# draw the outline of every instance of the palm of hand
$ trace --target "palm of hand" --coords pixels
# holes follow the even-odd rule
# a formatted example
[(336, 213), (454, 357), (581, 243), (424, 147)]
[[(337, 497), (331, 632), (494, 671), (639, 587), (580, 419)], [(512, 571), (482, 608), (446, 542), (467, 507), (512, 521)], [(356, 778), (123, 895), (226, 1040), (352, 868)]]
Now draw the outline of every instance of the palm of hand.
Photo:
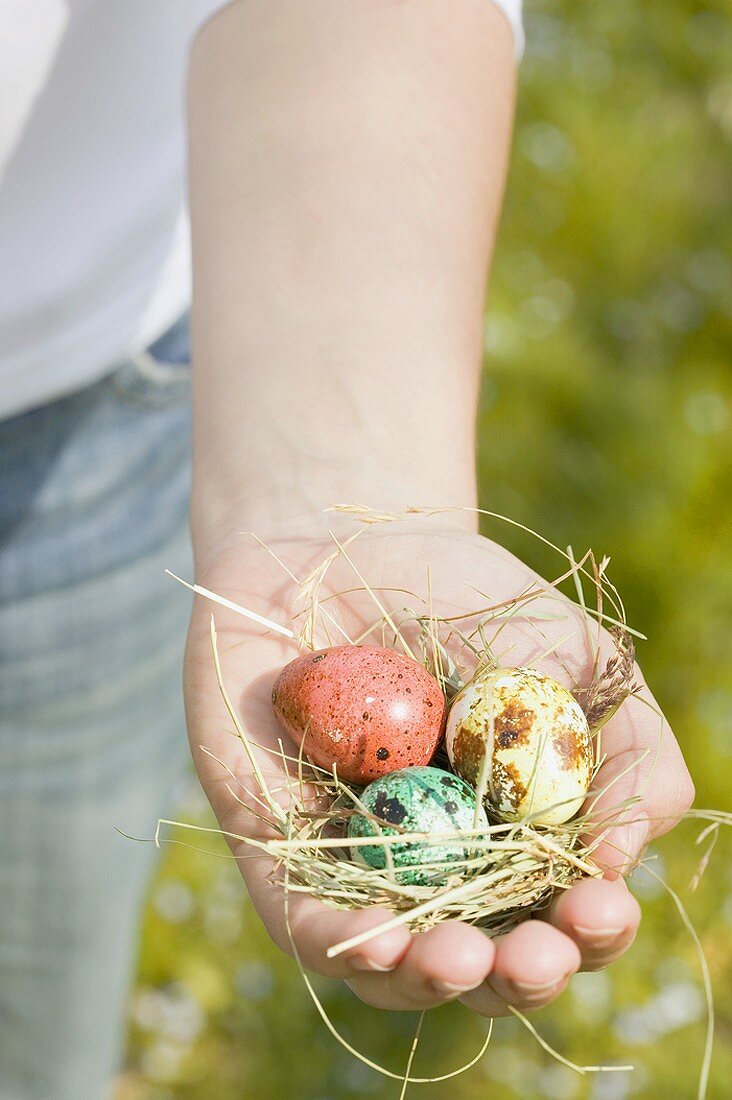
[[(599, 969), (621, 955), (633, 942), (640, 918), (639, 907), (616, 870), (602, 880), (583, 880), (559, 896), (543, 914), (492, 940), (476, 928), (452, 920), (416, 936), (401, 927), (385, 933), (330, 961), (326, 948), (385, 921), (390, 914), (375, 907), (355, 912), (334, 911), (312, 898), (298, 894), (289, 904), (289, 922), (302, 964), (321, 973), (345, 979), (362, 999), (377, 1007), (414, 1010), (459, 997), (483, 1016), (505, 1015), (510, 1004), (525, 1011), (553, 1001), (578, 969)], [(418, 521), (408, 527), (373, 529), (347, 549), (358, 570), (394, 610), (410, 602), (404, 592), (426, 594), (428, 562), (435, 612), (444, 617), (476, 610), (484, 592), (491, 604), (514, 598), (539, 579), (524, 564), (491, 541), (459, 528)], [(595, 784), (600, 788), (615, 780), (608, 802), (614, 806), (633, 794), (642, 793), (641, 813), (648, 822), (615, 828), (597, 854), (610, 869), (639, 854), (647, 838), (664, 833), (690, 805), (694, 790), (672, 732), (649, 707), (631, 699), (608, 724), (603, 747), (608, 756)], [(197, 597), (188, 637), (185, 667), (185, 695), (191, 746), (198, 773), (223, 830), (240, 835), (256, 832), (258, 824), (230, 794), (230, 778), (222, 763), (252, 790), (246, 758), (230, 727), (215, 678), (210, 639), (211, 604)], [(294, 644), (218, 607), (215, 614), (224, 681), (253, 740), (276, 749), (282, 733), (272, 714), (271, 686), (280, 668), (297, 654)], [(242, 537), (210, 554), (200, 584), (285, 626), (290, 624), (296, 587), (277, 562), (251, 540)], [(538, 626), (517, 618), (504, 628), (496, 644), (497, 656), (510, 665), (531, 662), (562, 639), (556, 653), (541, 661), (541, 669), (570, 686), (588, 683), (592, 661), (579, 611), (566, 601), (561, 618), (543, 619)], [(267, 856), (254, 856), (243, 842), (230, 839), (254, 904), (277, 945), (291, 952), (280, 885), (270, 881), (271, 862)], [(350, 567), (341, 558), (329, 573), (325, 593), (346, 593), (326, 606), (353, 638), (376, 619), (375, 608)], [(329, 536), (308, 534), (268, 540), (291, 573), (302, 579), (335, 548)], [(260, 763), (273, 788), (281, 784), (282, 774), (275, 757), (263, 752)], [(651, 749), (639, 766), (626, 771), (629, 760)], [(653, 765), (653, 782), (643, 783)], [(608, 637), (600, 645), (610, 652)]]

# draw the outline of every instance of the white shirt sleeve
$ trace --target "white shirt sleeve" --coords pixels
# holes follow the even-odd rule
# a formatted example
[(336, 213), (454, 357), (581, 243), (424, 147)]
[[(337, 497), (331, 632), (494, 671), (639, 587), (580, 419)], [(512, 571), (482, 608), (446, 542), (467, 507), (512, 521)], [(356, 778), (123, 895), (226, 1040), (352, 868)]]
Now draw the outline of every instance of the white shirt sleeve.
[(522, 0), (491, 0), (505, 15), (508, 20), (513, 32), (514, 38), (514, 51), (516, 59), (520, 60), (523, 54), (525, 45), (525, 38), (522, 20)]
[[(524, 52), (525, 42), (522, 20), (522, 0), (485, 0), (491, 2), (503, 12), (511, 27), (514, 38), (514, 51), (516, 59), (520, 60)], [(189, 10), (198, 15), (198, 21), (199, 25), (211, 18), (217, 11), (229, 5), (233, 0), (188, 0)]]

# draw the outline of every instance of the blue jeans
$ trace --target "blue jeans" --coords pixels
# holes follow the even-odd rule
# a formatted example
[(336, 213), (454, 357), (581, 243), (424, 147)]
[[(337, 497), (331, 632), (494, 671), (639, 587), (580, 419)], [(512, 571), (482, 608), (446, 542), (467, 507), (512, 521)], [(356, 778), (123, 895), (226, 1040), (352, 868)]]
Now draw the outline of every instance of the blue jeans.
[(124, 1000), (135, 958), (138, 913), (156, 849), (122, 837), (115, 829), (150, 838), (188, 758), (180, 686), (181, 659), (190, 601), (185, 591), (163, 574), (165, 566), (186, 577), (191, 571), (187, 520), (190, 428), (187, 326), (183, 319), (143, 355), (80, 392), (0, 423), (0, 1100), (102, 1100), (119, 1057)]

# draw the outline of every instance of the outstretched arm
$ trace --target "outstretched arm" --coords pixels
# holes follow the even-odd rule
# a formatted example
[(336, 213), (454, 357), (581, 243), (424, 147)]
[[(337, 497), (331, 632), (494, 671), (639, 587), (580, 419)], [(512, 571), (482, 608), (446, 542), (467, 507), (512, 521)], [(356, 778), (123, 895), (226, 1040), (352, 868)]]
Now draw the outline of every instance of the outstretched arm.
[[(273, 543), (294, 573), (301, 576), (326, 553), (320, 509), (340, 499), (395, 510), (414, 503), (474, 504), (474, 411), (481, 353), (485, 282), (501, 197), (513, 107), (513, 42), (509, 25), (490, 0), (248, 0), (225, 9), (203, 30), (193, 49), (190, 85), (190, 175), (194, 260), (194, 370), (195, 459), (192, 527), (199, 582), (276, 620), (290, 616), (292, 591), (272, 561), (241, 537), (242, 529), (255, 529)], [(638, 907), (621, 881), (585, 881), (562, 896), (550, 912), (493, 942), (476, 929), (451, 921), (417, 937), (402, 928), (371, 940), (349, 954), (328, 961), (325, 949), (386, 917), (376, 908), (357, 913), (335, 912), (302, 895), (293, 900), (289, 917), (305, 965), (348, 981), (369, 1003), (396, 1008), (428, 1006), (460, 995), (485, 1015), (545, 1004), (559, 993), (574, 970), (606, 964), (630, 945), (638, 922)], [(499, 547), (476, 535), (470, 518), (443, 523), (427, 519), (396, 534), (370, 539), (353, 550), (372, 583), (423, 590), (425, 561), (444, 607), (464, 609), (466, 575), (497, 602), (523, 591), (531, 572)], [(225, 731), (226, 718), (213, 675), (206, 607), (196, 601), (187, 645), (186, 698), (193, 756), (222, 828), (242, 834), (256, 826), (226, 790), (227, 775), (199, 746), (204, 745), (250, 784), (240, 749)], [(291, 646), (217, 610), (224, 674), (257, 741), (278, 744), (269, 696), (277, 670), (296, 654)], [(645, 809), (660, 833), (688, 803), (691, 785), (672, 734), (666, 729)], [(251, 895), (275, 941), (288, 950), (280, 886), (271, 883), (269, 860), (246, 858), (240, 864)], [(657, 744), (658, 722), (640, 705), (610, 723), (605, 741), (618, 747), (606, 768), (624, 769), (623, 753)], [(562, 649), (563, 664), (586, 678), (589, 659), (580, 625)], [(516, 663), (538, 655), (524, 636), (503, 633)], [(619, 849), (638, 851), (646, 837), (618, 838)], [(642, 782), (640, 767), (624, 783)], [(546, 670), (563, 679), (562, 664)]]
[(485, 286), (502, 194), (513, 111), (514, 39), (506, 18), (489, 0), (308, 0), (248, 0), (225, 9), (203, 30), (193, 50), (190, 81), (190, 179), (194, 273), (195, 482), (193, 519), (196, 550), (241, 524), (242, 516), (275, 523), (340, 499), (366, 499), (384, 508), (422, 501), (474, 504), (474, 416), (482, 351)]

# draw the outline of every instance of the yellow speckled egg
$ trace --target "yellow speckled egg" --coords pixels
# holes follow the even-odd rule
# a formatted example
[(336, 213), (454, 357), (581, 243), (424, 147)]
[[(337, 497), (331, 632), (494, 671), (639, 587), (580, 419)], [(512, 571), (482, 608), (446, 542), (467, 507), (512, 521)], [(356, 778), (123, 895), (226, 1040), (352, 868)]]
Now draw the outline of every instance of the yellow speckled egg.
[(447, 719), (446, 746), (451, 766), (458, 775), (477, 788), (491, 735), (493, 740), (492, 767), (488, 775), (485, 801), (497, 815), (506, 820), (517, 820), (530, 814), (535, 822), (557, 824), (567, 821), (577, 813), (589, 789), (593, 765), (593, 745), (587, 719), (570, 692), (551, 678), (529, 668), (504, 668), (482, 673), (464, 686), (454, 699)]

